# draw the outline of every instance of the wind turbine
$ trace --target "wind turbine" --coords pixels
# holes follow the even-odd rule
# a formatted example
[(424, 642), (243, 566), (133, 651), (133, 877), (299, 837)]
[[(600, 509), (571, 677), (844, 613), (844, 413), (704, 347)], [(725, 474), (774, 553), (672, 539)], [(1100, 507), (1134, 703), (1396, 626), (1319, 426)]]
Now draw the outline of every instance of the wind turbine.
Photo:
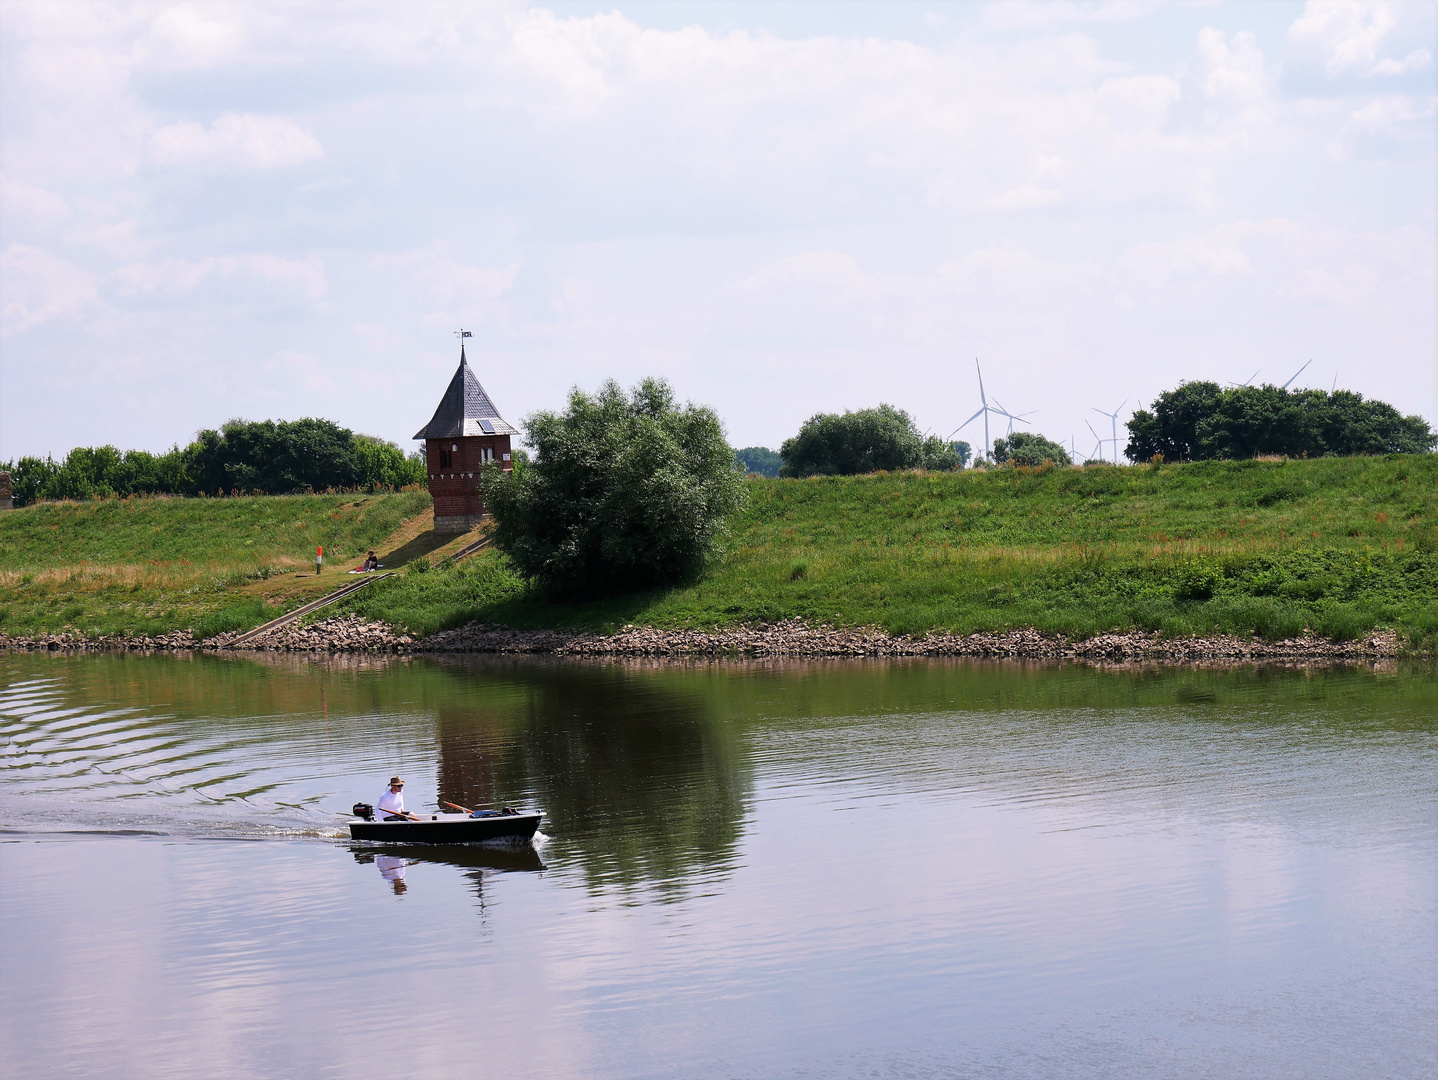
[(980, 416), (984, 416), (985, 444), (985, 460), (991, 459), (991, 444), (989, 426), (989, 413), (1008, 417), (1010, 421), (1009, 431), (1011, 432), (1013, 420), (1018, 419), (1022, 422), (1026, 422), (1019, 417), (1015, 417), (1002, 408), (988, 405), (982, 378), (981, 368), (976, 357), (976, 364), (982, 405), (980, 409), (950, 433), (946, 441), (952, 440), (953, 436)]
[(1116, 420), (1117, 416), (1127, 402), (1127, 398), (1114, 411), (1110, 413), (1098, 408), (1094, 407), (1093, 410), (1110, 417), (1112, 425), (1112, 441), (1114, 445), (1114, 463), (1117, 464), (1118, 455), (1117, 450), (1118, 440), (1116, 430)]
[(1015, 421), (1022, 423), (1028, 423), (1028, 421), (1022, 418), (1033, 414), (1037, 411), (1031, 411), (1020, 414), (1013, 414), (1004, 409), (1001, 403), (996, 398), (996, 404), (1001, 415), (1007, 416), (1009, 422), (1006, 435), (1011, 436), (1013, 432), (1013, 425)]
[(1103, 460), (1102, 448), (1104, 444), (1105, 440), (1099, 437), (1089, 422), (1085, 420), (1086, 425), (1094, 436), (1096, 440), (1096, 444), (1091, 456), (1097, 456), (1099, 460)]
[(1312, 362), (1311, 358), (1310, 361), (1306, 362), (1293, 376), (1282, 385), (1282, 389), (1286, 389)]
[(1248, 387), (1261, 371), (1261, 367), (1253, 373), (1248, 380), (1240, 383), (1230, 381), (1228, 385), (1237, 387), (1238, 386)]

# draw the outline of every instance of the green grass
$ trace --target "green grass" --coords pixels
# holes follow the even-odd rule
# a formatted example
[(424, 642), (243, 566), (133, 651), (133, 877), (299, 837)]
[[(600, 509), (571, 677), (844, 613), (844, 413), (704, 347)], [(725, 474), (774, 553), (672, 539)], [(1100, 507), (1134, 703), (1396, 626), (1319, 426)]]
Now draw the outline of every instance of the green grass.
[(839, 625), (879, 625), (893, 632), (972, 631), (1030, 626), (1080, 636), (1139, 627), (1175, 636), (1218, 631), (1281, 638), (1307, 630), (1345, 640), (1385, 625), (1434, 644), (1438, 618), (1438, 456), (1225, 462), (1153, 467), (1030, 470), (749, 481), (749, 505), (734, 524), (726, 557), (687, 587), (587, 604), (553, 603), (518, 579), (499, 553), (484, 553), (457, 566), (407, 574), (352, 602), (351, 609), (422, 633), (475, 620), (525, 627), (555, 626), (605, 630), (629, 622), (665, 627), (724, 625), (796, 617)]
[(312, 570), (315, 548), (324, 545), (327, 566), (336, 571), (394, 532), (405, 521), (431, 505), (427, 491), (375, 495), (317, 495), (219, 499), (155, 498), (43, 504), (0, 514), (0, 630), (19, 635), (75, 630), (90, 635), (129, 633), (159, 634), (187, 627), (206, 637), (225, 630), (245, 629), (282, 612), (286, 600), (248, 596), (244, 590), (260, 580)]
[[(1386, 625), (1438, 646), (1438, 455), (1401, 457), (1035, 470), (748, 481), (749, 500), (726, 541), (727, 553), (701, 579), (683, 587), (580, 605), (551, 601), (519, 579), (499, 552), (428, 566), (421, 540), (406, 540), (413, 561), (398, 576), (361, 593), (347, 608), (421, 634), (475, 620), (515, 626), (611, 629), (632, 622), (668, 628), (739, 624), (795, 617), (843, 626), (878, 625), (895, 632), (970, 631), (1029, 626), (1081, 636), (1140, 627), (1174, 635), (1219, 631), (1279, 638), (1307, 630), (1343, 640)], [(338, 571), (430, 504), (426, 492), (393, 495), (121, 500), (46, 505), (0, 514), (0, 628), (14, 635), (70, 628), (89, 634), (244, 629), (339, 583)], [(320, 542), (336, 577), (306, 575)]]

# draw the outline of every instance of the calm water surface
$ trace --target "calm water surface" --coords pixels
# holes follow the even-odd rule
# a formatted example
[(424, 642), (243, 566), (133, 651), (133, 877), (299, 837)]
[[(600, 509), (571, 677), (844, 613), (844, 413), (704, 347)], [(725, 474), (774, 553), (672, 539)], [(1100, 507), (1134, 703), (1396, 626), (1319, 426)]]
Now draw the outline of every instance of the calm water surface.
[[(719, 665), (577, 664), (483, 658), (308, 662), (201, 658), (0, 656), (0, 1030), (5, 1076), (208, 1077), (1432, 1077), (1438, 1070), (1438, 684), (1433, 668), (1142, 672), (936, 662)], [(392, 771), (405, 774), (408, 805), (508, 803), (543, 808), (546, 822), (534, 848), (381, 849), (348, 841), (336, 811), (376, 798)]]

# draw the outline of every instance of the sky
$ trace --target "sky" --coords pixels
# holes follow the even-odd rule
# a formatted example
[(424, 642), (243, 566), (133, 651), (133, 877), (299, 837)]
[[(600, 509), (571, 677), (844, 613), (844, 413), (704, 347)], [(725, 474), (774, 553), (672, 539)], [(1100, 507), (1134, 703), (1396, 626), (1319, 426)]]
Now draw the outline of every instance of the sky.
[[(1056, 0), (1036, 4), (848, 3), (2, 3), (0, 7), (0, 460), (100, 444), (159, 451), (227, 420), (320, 416), (406, 446), (430, 417), (459, 359), (455, 330), (468, 328), (474, 370), (507, 420), (564, 406), (569, 389), (662, 376), (682, 398), (715, 408), (734, 446), (779, 446), (809, 415), (890, 403), (945, 437), (980, 406), (976, 359), (991, 399), (1088, 458), (1132, 409), (1184, 380), (1283, 382), (1311, 360), (1293, 386), (1347, 387), (1438, 423), (1438, 282), (1435, 278), (1435, 5), (1343, 0), (1223, 4)], [(979, 421), (955, 436), (983, 443)]]

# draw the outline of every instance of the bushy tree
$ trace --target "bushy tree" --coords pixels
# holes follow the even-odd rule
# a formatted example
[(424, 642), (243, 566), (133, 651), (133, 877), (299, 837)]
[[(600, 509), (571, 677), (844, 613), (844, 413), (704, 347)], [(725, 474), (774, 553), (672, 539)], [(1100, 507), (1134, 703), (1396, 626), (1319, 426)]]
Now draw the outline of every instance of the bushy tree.
[(954, 451), (958, 461), (957, 468), (965, 468), (973, 457), (973, 450), (969, 442), (960, 440), (949, 443), (950, 448)]
[(230, 420), (218, 431), (202, 430), (192, 446), (192, 473), (201, 491), (208, 493), (235, 490), (275, 494), (333, 487), (355, 487), (360, 479), (352, 432), (331, 421), (311, 417), (293, 421), (258, 421)]
[(766, 447), (754, 446), (735, 450), (736, 461), (744, 472), (767, 477), (777, 477), (784, 461), (780, 454)]
[(893, 471), (916, 468), (947, 470), (960, 467), (961, 463), (955, 447), (936, 437), (924, 438), (907, 413), (886, 403), (876, 407), (842, 414), (816, 414), (804, 423), (796, 436), (784, 442), (779, 453), (785, 461), (779, 475), (789, 477), (817, 475), (853, 475), (883, 470)]
[(1421, 416), (1402, 416), (1394, 407), (1350, 391), (1326, 392), (1321, 389), (1290, 391), (1272, 385), (1219, 388), (1216, 383), (1182, 383), (1178, 389), (1161, 394), (1150, 410), (1137, 410), (1127, 425), (1131, 437), (1124, 453), (1133, 461), (1147, 460), (1160, 453), (1167, 460), (1239, 459), (1264, 455), (1309, 456), (1430, 452), (1438, 442), (1438, 438)]
[(353, 453), (355, 461), (356, 486), (371, 490), (385, 488), (398, 489), (411, 484), (422, 484), (426, 482), (427, 474), (423, 452), (417, 451), (407, 456), (396, 444), (367, 435), (354, 435), (353, 440)]
[(536, 453), (528, 466), (509, 474), (490, 466), (484, 477), (485, 500), (495, 520), (495, 541), (524, 575), (566, 596), (591, 596), (665, 585), (693, 577), (715, 553), (722, 527), (743, 498), (742, 476), (715, 412), (692, 404), (676, 406), (671, 388), (662, 380), (646, 379), (627, 394), (611, 379), (594, 396), (572, 389), (565, 413), (538, 412), (525, 421), (526, 441)]
[(17, 507), (29, 506), (43, 498), (42, 491), (59, 468), (50, 457), (21, 456), (17, 461), (0, 464), (0, 467), (11, 473), (13, 505)]
[(1072, 463), (1070, 456), (1062, 446), (1037, 433), (1016, 432), (1005, 438), (994, 439), (993, 448), (994, 462), (999, 465), (1041, 466), (1046, 462), (1067, 466)]
[(1222, 388), (1215, 382), (1182, 382), (1178, 388), (1160, 394), (1153, 404), (1152, 411), (1138, 409), (1126, 424), (1131, 438), (1124, 452), (1132, 461), (1148, 461), (1156, 454), (1161, 454), (1166, 461), (1194, 460), (1198, 454), (1198, 428), (1200, 423), (1215, 413), (1223, 393)]

